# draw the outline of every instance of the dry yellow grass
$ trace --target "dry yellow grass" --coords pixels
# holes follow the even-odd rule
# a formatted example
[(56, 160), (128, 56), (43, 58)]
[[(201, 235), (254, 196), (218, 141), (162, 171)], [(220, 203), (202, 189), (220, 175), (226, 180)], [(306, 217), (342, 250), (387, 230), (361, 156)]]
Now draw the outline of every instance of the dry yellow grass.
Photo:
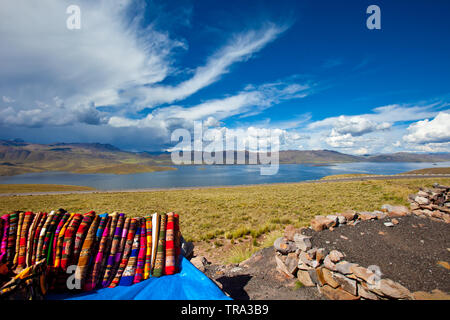
[(406, 174), (450, 174), (450, 167), (436, 167), (432, 168), (429, 168), (413, 170), (408, 172), (403, 173)]
[(407, 194), (416, 192), (420, 186), (430, 186), (435, 182), (450, 184), (450, 179), (414, 179), (375, 181), (377, 180), (309, 184), (305, 183), (196, 189), (127, 193), (102, 193), (36, 196), (0, 197), (0, 214), (16, 210), (47, 211), (58, 208), (76, 212), (86, 212), (92, 209), (99, 213), (117, 211), (123, 212), (130, 216), (141, 216), (156, 212), (176, 211), (181, 214), (181, 230), (187, 240), (201, 241), (235, 239), (246, 236), (255, 238), (274, 230), (279, 230), (289, 223), (298, 227), (308, 225), (311, 218), (317, 215), (324, 215), (349, 209), (362, 210), (376, 210), (384, 203), (397, 204), (407, 204)]
[(374, 176), (374, 174), (337, 174), (335, 175), (329, 175), (321, 178), (321, 180), (342, 179), (343, 178), (355, 178), (367, 176)]
[(83, 186), (66, 185), (44, 184), (0, 184), (0, 193), (17, 193), (40, 192), (64, 191), (82, 191), (95, 190), (95, 188)]

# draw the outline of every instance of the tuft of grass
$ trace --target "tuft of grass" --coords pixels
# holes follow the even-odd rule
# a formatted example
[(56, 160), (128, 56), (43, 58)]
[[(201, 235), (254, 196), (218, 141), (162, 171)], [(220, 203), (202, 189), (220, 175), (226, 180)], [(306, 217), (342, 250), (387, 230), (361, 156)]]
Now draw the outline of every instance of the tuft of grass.
[(251, 257), (251, 255), (257, 251), (258, 249), (249, 244), (244, 244), (246, 245), (237, 245), (232, 247), (228, 256), (226, 260), (228, 264), (229, 263), (233, 263), (234, 264), (239, 263)]
[(282, 237), (284, 233), (282, 230), (274, 230), (267, 235), (264, 240), (261, 244), (261, 247), (264, 248), (272, 246), (274, 242), (277, 238)]
[(298, 280), (297, 280), (294, 285), (293, 290), (298, 290), (303, 287), (304, 287), (304, 284)]

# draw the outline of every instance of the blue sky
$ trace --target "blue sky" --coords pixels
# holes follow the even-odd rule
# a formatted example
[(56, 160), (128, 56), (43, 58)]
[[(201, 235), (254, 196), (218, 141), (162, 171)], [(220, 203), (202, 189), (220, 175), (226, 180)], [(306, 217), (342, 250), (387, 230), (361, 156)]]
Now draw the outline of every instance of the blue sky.
[[(3, 44), (0, 59), (0, 138), (20, 138), (34, 142), (95, 142), (110, 143), (127, 150), (165, 150), (171, 147), (170, 135), (177, 127), (192, 130), (193, 121), (199, 121), (216, 131), (230, 130), (238, 135), (253, 134), (264, 135), (269, 129), (278, 132), (282, 138), (281, 149), (329, 149), (352, 154), (371, 154), (403, 151), (422, 152), (450, 152), (450, 81), (449, 1), (441, 1), (208, 1), (204, 0), (188, 1), (56, 1), (44, 0), (37, 5), (32, 1), (19, 0), (3, 3), (0, 15), (0, 38)], [(67, 7), (76, 3), (81, 9), (81, 30), (66, 29)], [(381, 31), (366, 28), (367, 6), (377, 4), (381, 10)]]

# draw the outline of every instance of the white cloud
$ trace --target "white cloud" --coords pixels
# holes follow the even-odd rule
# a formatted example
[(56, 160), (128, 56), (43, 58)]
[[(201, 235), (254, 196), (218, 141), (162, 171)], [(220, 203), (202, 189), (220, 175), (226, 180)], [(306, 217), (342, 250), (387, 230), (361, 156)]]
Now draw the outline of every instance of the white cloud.
[(354, 146), (355, 142), (355, 137), (354, 137), (349, 133), (341, 134), (338, 132), (333, 128), (330, 134), (326, 139), (325, 137), (325, 142), (329, 145), (336, 148), (346, 147), (350, 147)]
[(191, 107), (173, 106), (156, 109), (145, 117), (141, 119), (132, 119), (120, 116), (114, 116), (109, 119), (109, 125), (116, 127), (136, 127), (140, 128), (158, 126), (168, 127), (172, 124), (180, 125), (190, 127), (194, 121), (206, 120), (212, 118), (218, 121), (235, 115), (256, 114), (267, 108), (284, 100), (294, 99), (304, 97), (308, 94), (309, 85), (289, 84), (279, 83), (265, 84), (256, 88), (252, 87), (246, 87), (253, 90), (245, 90), (231, 96), (220, 99), (209, 100), (205, 102)]
[(359, 155), (364, 155), (369, 153), (369, 150), (367, 148), (363, 147), (362, 147), (358, 149), (353, 152), (354, 154)]
[(334, 125), (334, 128), (338, 134), (350, 134), (353, 136), (358, 136), (363, 135), (370, 132), (384, 130), (389, 129), (392, 125), (391, 123), (385, 122), (378, 123), (362, 116), (356, 116), (350, 117), (342, 115), (338, 117)]
[(205, 65), (196, 68), (193, 76), (189, 79), (175, 86), (158, 86), (140, 87), (129, 92), (140, 97), (137, 103), (142, 107), (150, 107), (164, 103), (172, 103), (186, 98), (194, 93), (218, 80), (220, 76), (228, 72), (231, 65), (235, 63), (247, 60), (269, 43), (276, 39), (278, 35), (284, 31), (287, 27), (281, 27), (273, 24), (269, 24), (259, 30), (252, 30), (235, 35), (228, 44), (218, 51), (208, 59)]
[(409, 133), (403, 137), (403, 140), (409, 143), (419, 144), (434, 143), (445, 143), (450, 141), (450, 113), (446, 112), (441, 112), (432, 120), (427, 119), (411, 124), (407, 129)]
[[(12, 123), (27, 125), (27, 122), (20, 123), (20, 119), (30, 120), (34, 126), (45, 121), (49, 124), (64, 123), (59, 118), (69, 116), (60, 112), (54, 102), (56, 96), (59, 100), (59, 105), (65, 104), (65, 113), (75, 113), (71, 116), (74, 121), (90, 120), (83, 116), (79, 116), (80, 108), (89, 108), (94, 105), (115, 104), (122, 102), (119, 91), (131, 87), (159, 82), (165, 78), (171, 69), (171, 53), (175, 48), (185, 46), (182, 42), (171, 39), (167, 33), (153, 29), (151, 25), (143, 29), (139, 25), (141, 16), (136, 16), (130, 23), (126, 8), (131, 1), (112, 0), (96, 1), (76, 1), (81, 10), (81, 30), (67, 30), (66, 25), (66, 9), (72, 2), (68, 0), (55, 1), (43, 0), (37, 5), (30, 5), (30, 1), (18, 0), (4, 2), (0, 11), (0, 40), (5, 44), (0, 51), (0, 87), (4, 97), (13, 96), (17, 103), (13, 106), (19, 116)], [(36, 99), (48, 105), (47, 110), (35, 106)]]
[(2, 98), (3, 102), (7, 103), (11, 103), (16, 101), (12, 98), (7, 96), (2, 96)]
[(307, 132), (313, 137), (310, 140), (310, 148), (324, 148), (329, 147), (346, 149), (349, 152), (357, 154), (359, 149), (366, 148), (370, 152), (374, 151), (381, 152), (390, 152), (402, 147), (402, 146), (395, 142), (400, 139), (404, 133), (405, 127), (402, 123), (408, 121), (420, 120), (429, 117), (435, 116), (438, 112), (435, 108), (445, 106), (445, 104), (439, 103), (419, 106), (417, 105), (402, 105), (396, 104), (375, 108), (372, 113), (368, 113), (350, 116), (344, 115), (328, 118), (310, 123), (306, 127)]

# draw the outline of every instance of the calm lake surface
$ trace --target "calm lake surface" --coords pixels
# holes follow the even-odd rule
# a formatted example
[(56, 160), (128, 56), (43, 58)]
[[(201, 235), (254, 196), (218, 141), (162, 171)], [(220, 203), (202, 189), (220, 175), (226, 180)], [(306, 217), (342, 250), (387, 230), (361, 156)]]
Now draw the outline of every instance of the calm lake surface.
[(327, 175), (357, 173), (376, 174), (396, 174), (416, 169), (436, 167), (450, 167), (450, 162), (426, 163), (381, 163), (362, 162), (358, 163), (347, 163), (324, 166), (316, 166), (305, 164), (286, 164), (280, 165), (277, 175), (260, 175), (260, 165), (230, 165), (176, 166), (178, 170), (123, 175), (105, 174), (77, 174), (62, 172), (29, 173), (10, 177), (0, 177), (0, 184), (59, 184), (89, 186), (102, 190), (152, 188), (163, 188), (209, 186), (238, 185), (272, 183), (295, 182), (319, 179)]

